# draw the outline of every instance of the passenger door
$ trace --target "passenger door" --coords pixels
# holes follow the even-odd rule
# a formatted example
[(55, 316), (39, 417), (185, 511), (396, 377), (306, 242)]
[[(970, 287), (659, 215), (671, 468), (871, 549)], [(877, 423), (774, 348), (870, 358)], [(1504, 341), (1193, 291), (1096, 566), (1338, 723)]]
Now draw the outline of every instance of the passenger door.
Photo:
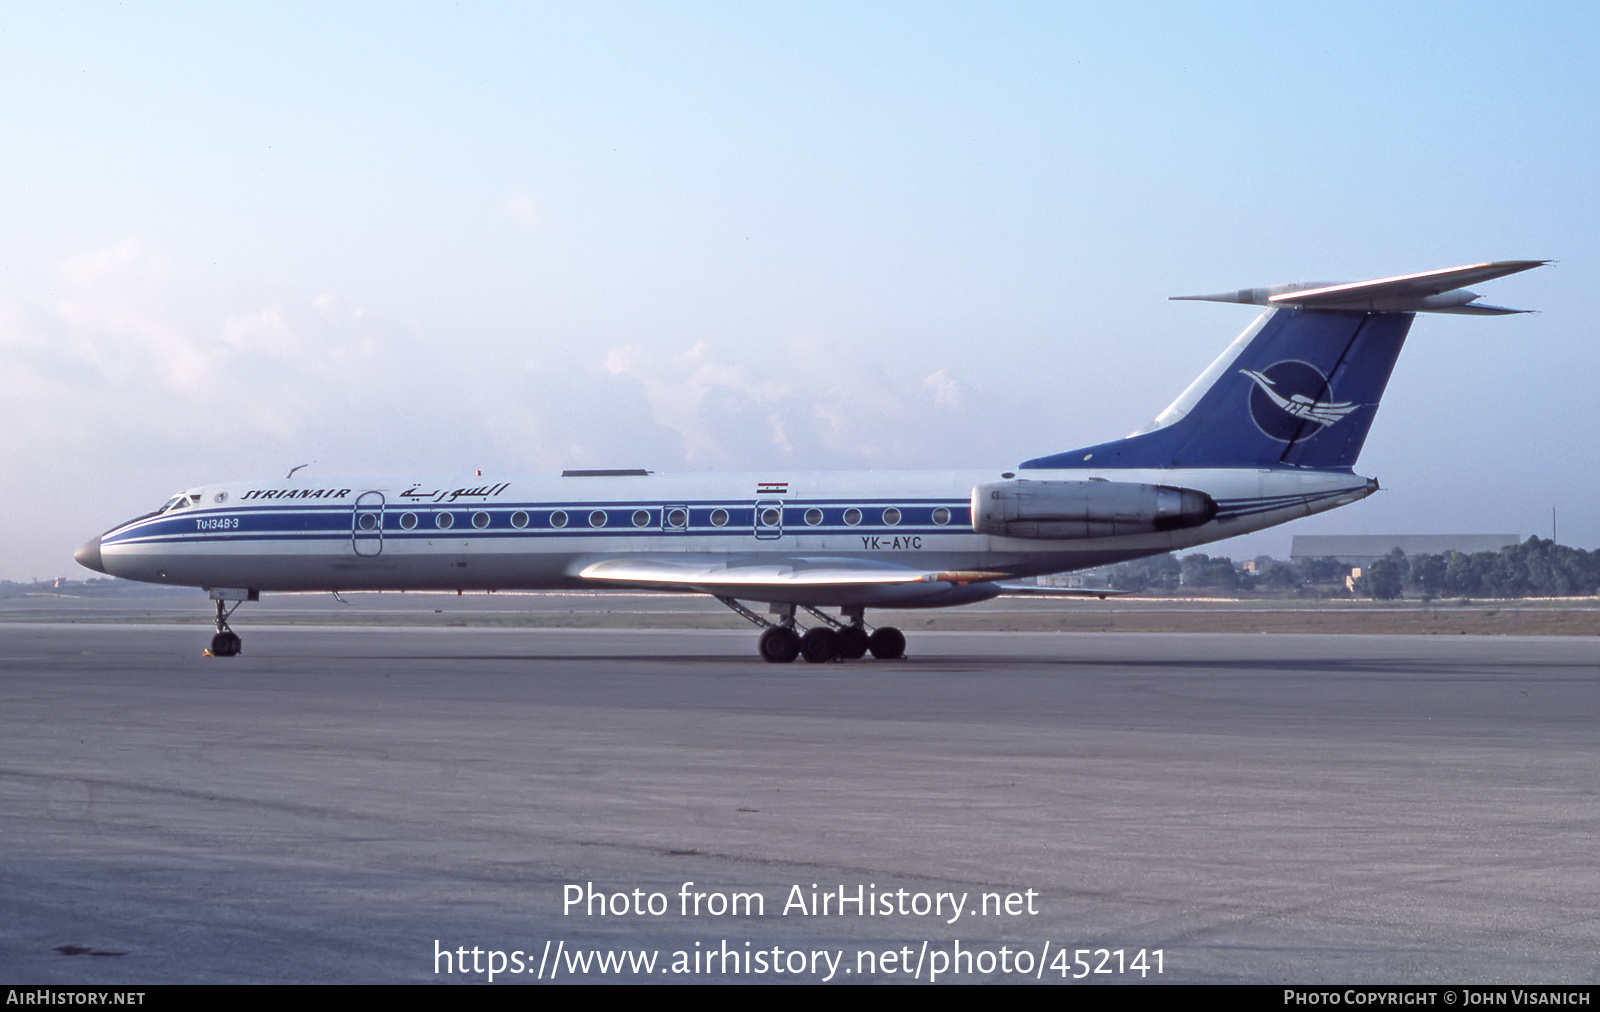
[(380, 555), (383, 547), (383, 525), (385, 498), (382, 492), (370, 491), (359, 494), (352, 513), (352, 545), (355, 555), (369, 557)]

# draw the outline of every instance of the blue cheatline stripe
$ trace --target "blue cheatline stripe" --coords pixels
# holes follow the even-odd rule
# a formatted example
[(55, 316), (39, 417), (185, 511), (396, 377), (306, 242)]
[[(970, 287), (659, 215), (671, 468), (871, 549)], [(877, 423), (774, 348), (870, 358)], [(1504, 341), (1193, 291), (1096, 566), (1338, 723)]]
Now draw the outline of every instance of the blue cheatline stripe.
[[(778, 497), (752, 496), (740, 499), (654, 499), (633, 501), (593, 500), (497, 501), (493, 503), (418, 504), (385, 500), (384, 511), (402, 510), (419, 512), (470, 511), (486, 509), (658, 508), (662, 506), (723, 507), (750, 506), (757, 501), (780, 503), (787, 508), (803, 508), (814, 506), (877, 508), (892, 506), (947, 506), (968, 505), (968, 497), (944, 497), (854, 498), (848, 497), (785, 499)], [(293, 503), (263, 502), (244, 505), (195, 507), (140, 519), (166, 519), (204, 514), (235, 514), (241, 512), (320, 512), (349, 513), (357, 508), (353, 501), (340, 504), (300, 501)], [(360, 508), (375, 510), (379, 504), (371, 503)]]
[[(684, 504), (594, 502), (516, 503), (454, 508), (392, 506), (382, 510), (385, 537), (442, 537), (557, 534), (561, 536), (637, 534), (748, 534), (756, 522), (756, 507), (749, 499), (733, 503), (714, 501)], [(313, 539), (321, 531), (333, 536), (350, 536), (357, 508), (349, 504), (290, 508), (209, 509), (144, 519), (105, 536), (105, 544), (145, 543), (172, 540), (251, 540), (290, 532)], [(789, 533), (915, 532), (921, 534), (961, 531), (971, 527), (968, 500), (938, 499), (903, 499), (883, 501), (831, 500), (782, 503), (782, 528)], [(688, 528), (664, 528), (663, 512), (680, 506), (689, 512)], [(882, 523), (882, 512), (893, 507), (902, 514), (901, 524)], [(440, 528), (426, 518), (449, 514), (455, 522), (449, 528)], [(862, 511), (862, 523), (847, 525), (843, 516), (850, 508)], [(933, 523), (933, 512), (941, 507), (950, 511), (949, 522), (943, 525)], [(419, 523), (412, 529), (403, 528), (398, 521), (404, 514), (416, 514)], [(822, 510), (823, 521), (815, 526), (805, 523), (805, 515), (812, 510)], [(604, 526), (592, 527), (588, 516), (597, 510), (606, 514)], [(512, 514), (528, 513), (528, 527), (512, 527)], [(567, 524), (556, 528), (550, 521), (555, 512), (567, 513)], [(475, 527), (471, 519), (481, 512), (490, 517), (487, 527)], [(726, 524), (719, 526), (710, 523), (713, 512), (727, 512)], [(642, 526), (632, 524), (632, 515), (642, 510), (650, 519)], [(190, 527), (191, 523), (237, 525), (208, 528)], [(358, 512), (371, 515), (381, 511), (372, 507)]]
[[(802, 509), (814, 506), (847, 508), (853, 506), (860, 508), (964, 506), (970, 502), (967, 497), (849, 498), (786, 499), (753, 496), (745, 499), (654, 499), (633, 501), (591, 500), (498, 501), (493, 503), (420, 504), (385, 501), (383, 511), (445, 512), (469, 512), (487, 509), (589, 509), (598, 508), (627, 509), (681, 506), (713, 508), (751, 508), (756, 501), (782, 504), (787, 509)], [(357, 507), (353, 504), (298, 502), (293, 504), (258, 504), (191, 508), (160, 515), (142, 517), (138, 520), (165, 520), (203, 515), (234, 515), (243, 513), (352, 513)], [(379, 504), (373, 503), (359, 507), (364, 510), (376, 510)]]
[[(755, 539), (755, 532), (749, 528), (719, 528), (685, 531), (665, 531), (659, 528), (593, 528), (581, 527), (509, 530), (483, 529), (417, 530), (383, 529), (383, 541), (423, 542), (428, 541), (492, 541), (547, 540), (576, 537), (597, 538), (667, 538), (675, 536)], [(313, 541), (350, 542), (352, 535), (348, 529), (330, 532), (197, 532), (121, 538), (102, 542), (107, 546), (162, 544), (200, 544), (262, 542), (309, 542)], [(804, 533), (821, 533), (844, 537), (857, 533), (862, 536), (883, 538), (974, 535), (970, 527), (859, 527), (833, 531), (808, 527), (783, 532), (784, 537), (797, 537)], [(379, 531), (361, 532), (365, 539), (377, 540)]]
[(1250, 499), (1220, 500), (1218, 518), (1232, 518), (1269, 512), (1295, 505), (1304, 505), (1349, 494), (1352, 489), (1341, 489), (1327, 492), (1289, 496), (1265, 497)]

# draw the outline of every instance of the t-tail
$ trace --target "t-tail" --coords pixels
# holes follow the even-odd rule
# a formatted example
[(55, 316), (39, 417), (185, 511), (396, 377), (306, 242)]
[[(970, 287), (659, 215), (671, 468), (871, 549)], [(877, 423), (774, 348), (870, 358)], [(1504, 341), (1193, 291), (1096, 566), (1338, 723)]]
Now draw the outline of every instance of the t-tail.
[(1178, 298), (1269, 306), (1150, 426), (1123, 439), (1024, 461), (1023, 469), (1188, 468), (1281, 467), (1347, 471), (1355, 465), (1413, 318), (1419, 312), (1496, 316), (1526, 311), (1482, 304), (1464, 286), (1531, 269), (1550, 261), (1495, 262), (1354, 283), (1284, 285)]

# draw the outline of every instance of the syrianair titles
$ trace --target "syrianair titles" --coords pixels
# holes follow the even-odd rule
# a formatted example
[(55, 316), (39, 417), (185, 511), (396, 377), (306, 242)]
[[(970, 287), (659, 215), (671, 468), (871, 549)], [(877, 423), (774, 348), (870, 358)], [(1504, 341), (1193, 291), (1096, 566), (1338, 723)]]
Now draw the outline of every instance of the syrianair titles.
[(952, 606), (1014, 593), (1105, 596), (1106, 592), (1012, 585), (1009, 581), (1166, 553), (1248, 533), (1364, 499), (1379, 486), (1352, 471), (1416, 312), (1496, 316), (1520, 311), (1484, 304), (1465, 287), (1546, 264), (1507, 260), (1354, 283), (1281, 285), (1182, 298), (1264, 306), (1256, 320), (1149, 426), (1125, 438), (1027, 460), (1009, 469), (972, 472), (794, 472), (664, 475), (641, 469), (565, 471), (561, 476), (464, 483), (401, 478), (225, 483), (187, 488), (153, 513), (122, 523), (78, 549), (76, 560), (95, 571), (134, 580), (206, 588), (217, 603), (212, 655), (237, 655), (242, 643), (227, 621), (239, 604), (273, 591), (576, 589), (659, 590), (710, 594), (760, 628), (759, 654), (772, 662), (900, 657), (906, 640), (894, 627), (868, 625), (865, 610)]

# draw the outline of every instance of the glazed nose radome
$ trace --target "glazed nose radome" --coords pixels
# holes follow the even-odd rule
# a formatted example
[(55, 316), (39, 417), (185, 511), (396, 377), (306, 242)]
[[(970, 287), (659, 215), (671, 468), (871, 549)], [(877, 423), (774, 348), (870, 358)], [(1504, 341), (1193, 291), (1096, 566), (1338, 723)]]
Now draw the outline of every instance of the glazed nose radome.
[(101, 555), (101, 541), (100, 537), (95, 537), (75, 551), (74, 558), (80, 565), (100, 573), (106, 572), (103, 565)]

